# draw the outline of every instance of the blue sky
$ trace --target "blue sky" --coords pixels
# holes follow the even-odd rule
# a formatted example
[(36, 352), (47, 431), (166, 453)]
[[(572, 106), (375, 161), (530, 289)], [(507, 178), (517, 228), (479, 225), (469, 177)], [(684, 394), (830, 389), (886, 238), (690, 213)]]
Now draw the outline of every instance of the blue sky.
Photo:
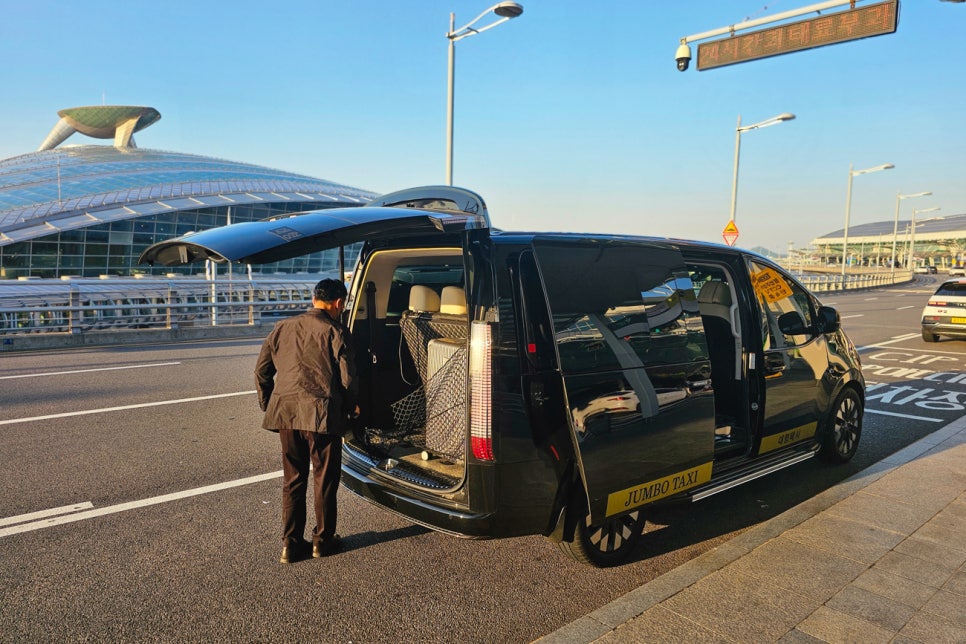
[[(962, 40), (966, 34), (966, 5), (936, 0), (902, 0), (897, 33), (706, 71), (677, 72), (673, 57), (680, 37), (815, 4), (806, 0), (612, 0), (521, 0), (525, 14), (492, 30), (457, 43), (454, 182), (483, 194), (495, 226), (507, 229), (615, 232), (719, 241), (729, 217), (736, 121), (750, 124), (789, 111), (796, 120), (742, 134), (736, 220), (740, 246), (786, 251), (843, 226), (849, 169), (894, 163), (896, 169), (854, 177), (851, 224), (893, 219), (897, 193), (932, 191), (934, 196), (902, 201), (901, 219), (911, 218), (912, 208), (941, 207), (928, 216), (966, 214), (966, 78)], [(0, 0), (0, 88), (0, 159), (35, 150), (57, 120), (59, 108), (106, 103), (155, 106), (163, 119), (135, 137), (141, 147), (197, 153), (297, 172), (379, 192), (444, 182), (448, 13), (462, 26), (492, 4), (489, 0), (283, 0), (274, 3), (243, 0), (88, 1)], [(76, 134), (68, 143), (96, 142)]]

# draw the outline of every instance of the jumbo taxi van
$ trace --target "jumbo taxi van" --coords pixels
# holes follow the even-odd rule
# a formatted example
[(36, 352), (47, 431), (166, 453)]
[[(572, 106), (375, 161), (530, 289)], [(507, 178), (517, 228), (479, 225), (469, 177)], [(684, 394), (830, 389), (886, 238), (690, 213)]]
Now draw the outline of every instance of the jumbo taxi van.
[(171, 266), (206, 259), (258, 264), (362, 241), (345, 315), (356, 349), (363, 398), (360, 415), (344, 439), (342, 484), (351, 492), (423, 526), (462, 537), (485, 538), (543, 534), (579, 561), (603, 567), (625, 561), (641, 539), (648, 506), (672, 498), (700, 499), (818, 455), (833, 463), (849, 461), (858, 447), (863, 416), (864, 384), (858, 355), (833, 309), (823, 305), (790, 275), (762, 256), (722, 245), (647, 237), (499, 231), (491, 226), (483, 198), (469, 190), (433, 185), (389, 194), (363, 207), (331, 209), (213, 229), (156, 244), (145, 251), (140, 261)]

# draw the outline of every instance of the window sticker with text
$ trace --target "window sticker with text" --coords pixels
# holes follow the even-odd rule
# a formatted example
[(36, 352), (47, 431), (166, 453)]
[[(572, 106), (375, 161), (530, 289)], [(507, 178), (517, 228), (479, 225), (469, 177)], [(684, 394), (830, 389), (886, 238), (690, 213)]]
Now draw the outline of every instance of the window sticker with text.
[(774, 303), (786, 298), (793, 294), (791, 289), (788, 284), (777, 272), (770, 268), (762, 266), (761, 270), (752, 276), (752, 282), (754, 290), (768, 303)]

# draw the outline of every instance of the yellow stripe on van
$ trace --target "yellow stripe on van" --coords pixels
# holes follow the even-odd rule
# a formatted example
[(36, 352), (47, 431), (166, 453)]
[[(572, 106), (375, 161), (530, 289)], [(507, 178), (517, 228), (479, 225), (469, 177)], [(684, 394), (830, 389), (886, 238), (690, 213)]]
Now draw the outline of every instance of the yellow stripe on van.
[(683, 491), (709, 481), (711, 477), (713, 462), (710, 462), (652, 481), (613, 493), (608, 496), (606, 513), (608, 517), (651, 502), (677, 494)]
[(762, 438), (759, 454), (766, 453), (815, 436), (818, 422), (814, 421), (803, 426), (774, 435)]

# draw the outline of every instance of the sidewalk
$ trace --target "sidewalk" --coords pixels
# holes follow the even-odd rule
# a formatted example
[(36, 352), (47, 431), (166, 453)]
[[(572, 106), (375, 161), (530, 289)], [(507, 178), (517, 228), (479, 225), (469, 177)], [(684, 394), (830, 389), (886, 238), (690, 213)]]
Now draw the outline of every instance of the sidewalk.
[(603, 643), (649, 642), (921, 642), (966, 643), (966, 416), (824, 492), (539, 640), (541, 644), (594, 642)]

